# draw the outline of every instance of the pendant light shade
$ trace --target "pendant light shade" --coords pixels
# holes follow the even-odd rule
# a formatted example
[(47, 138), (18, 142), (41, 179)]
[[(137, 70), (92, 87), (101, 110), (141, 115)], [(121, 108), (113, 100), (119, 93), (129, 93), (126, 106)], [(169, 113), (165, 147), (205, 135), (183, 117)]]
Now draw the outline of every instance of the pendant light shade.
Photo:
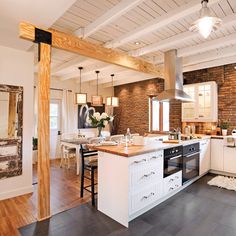
[(75, 103), (81, 105), (86, 104), (87, 102), (87, 94), (85, 93), (81, 93), (81, 72), (83, 68), (84, 67), (78, 67), (78, 68), (80, 71), (80, 83), (79, 81), (80, 85), (80, 91), (79, 93), (75, 93)]
[(207, 7), (208, 0), (203, 0), (201, 1), (202, 7), (200, 11), (200, 18), (196, 21), (193, 24), (190, 28), (190, 31), (197, 32), (198, 32), (205, 38), (206, 38), (213, 32), (220, 28), (222, 21), (220, 18), (212, 16), (212, 14), (211, 10)]
[(91, 98), (91, 105), (94, 106), (103, 106), (103, 97), (100, 95), (98, 95), (98, 74), (101, 72), (99, 71), (95, 71), (95, 72), (97, 75), (97, 95), (93, 95)]
[[(113, 92), (113, 96), (109, 97), (106, 98), (106, 106), (114, 107), (118, 107), (119, 105), (119, 98), (114, 96), (114, 90)], [(112, 88), (114, 88), (113, 82), (114, 80), (114, 74), (111, 74), (112, 82)]]

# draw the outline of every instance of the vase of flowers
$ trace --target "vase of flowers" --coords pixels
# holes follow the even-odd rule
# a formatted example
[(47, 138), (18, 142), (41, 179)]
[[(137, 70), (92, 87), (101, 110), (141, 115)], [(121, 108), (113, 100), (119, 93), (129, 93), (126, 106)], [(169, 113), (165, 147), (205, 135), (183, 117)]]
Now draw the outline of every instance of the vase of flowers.
[(88, 117), (87, 115), (86, 121), (87, 123), (92, 125), (93, 127), (97, 127), (98, 131), (98, 137), (99, 137), (103, 136), (101, 134), (103, 128), (105, 128), (105, 127), (108, 123), (113, 121), (114, 117), (113, 116), (109, 116), (108, 114), (104, 112), (101, 115), (99, 112), (95, 112), (92, 116), (91, 113)]

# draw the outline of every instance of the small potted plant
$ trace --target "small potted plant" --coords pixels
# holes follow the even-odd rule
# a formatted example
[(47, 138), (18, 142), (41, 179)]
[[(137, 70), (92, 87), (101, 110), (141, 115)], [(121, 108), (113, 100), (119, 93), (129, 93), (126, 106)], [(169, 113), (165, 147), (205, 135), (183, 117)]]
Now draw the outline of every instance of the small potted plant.
[(223, 136), (227, 136), (227, 129), (229, 128), (229, 124), (228, 121), (222, 121), (221, 124), (222, 134)]
[(108, 114), (104, 112), (101, 115), (99, 112), (95, 112), (92, 116), (91, 113), (88, 117), (87, 115), (86, 121), (87, 123), (92, 125), (93, 127), (97, 127), (98, 131), (98, 137), (101, 137), (101, 134), (102, 128), (106, 128), (105, 127), (108, 123), (113, 121), (113, 116), (109, 116)]

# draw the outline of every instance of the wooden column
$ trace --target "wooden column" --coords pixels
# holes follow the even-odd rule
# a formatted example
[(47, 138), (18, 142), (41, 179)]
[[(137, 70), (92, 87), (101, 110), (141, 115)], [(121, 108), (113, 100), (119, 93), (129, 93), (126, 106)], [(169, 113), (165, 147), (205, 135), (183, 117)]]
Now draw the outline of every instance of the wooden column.
[(51, 47), (49, 44), (41, 43), (39, 44), (40, 50), (40, 56), (38, 78), (38, 221), (43, 220), (50, 217), (50, 134), (49, 119), (50, 97), (50, 71), (51, 51)]

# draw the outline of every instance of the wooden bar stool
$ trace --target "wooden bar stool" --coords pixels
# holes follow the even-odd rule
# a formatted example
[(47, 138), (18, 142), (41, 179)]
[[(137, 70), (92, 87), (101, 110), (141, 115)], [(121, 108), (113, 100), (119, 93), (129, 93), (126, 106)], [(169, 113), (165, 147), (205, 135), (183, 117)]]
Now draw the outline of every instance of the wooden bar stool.
[[(83, 147), (83, 145), (82, 144), (80, 149), (81, 151), (82, 164), (81, 162), (81, 188), (80, 197), (83, 198), (84, 190), (89, 191), (87, 192), (91, 193), (92, 203), (93, 207), (95, 204), (95, 195), (98, 193), (96, 192), (95, 191), (95, 185), (97, 185), (97, 183), (95, 183), (95, 171), (97, 168), (98, 167), (97, 162), (97, 155), (98, 155), (97, 151), (91, 151)], [(85, 178), (89, 180), (90, 180), (91, 184), (86, 186), (85, 187), (84, 182)], [(89, 175), (85, 175), (85, 170), (89, 171)]]

